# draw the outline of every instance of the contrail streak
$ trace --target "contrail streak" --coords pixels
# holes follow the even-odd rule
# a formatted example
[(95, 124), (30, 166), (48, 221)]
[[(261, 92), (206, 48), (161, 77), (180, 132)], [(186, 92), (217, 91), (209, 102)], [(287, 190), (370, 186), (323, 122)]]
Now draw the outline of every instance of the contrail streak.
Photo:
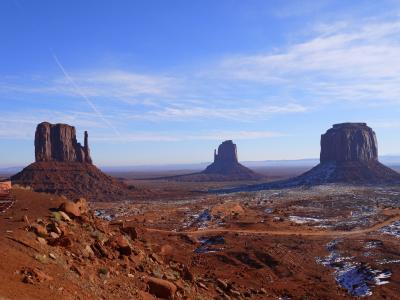
[(98, 116), (112, 129), (113, 129), (118, 136), (121, 136), (118, 130), (111, 124), (109, 120), (105, 118), (103, 114), (99, 111), (92, 101), (81, 91), (81, 89), (69, 75), (53, 51), (52, 54), (54, 60), (64, 75), (67, 80), (71, 83), (75, 90), (87, 103)]

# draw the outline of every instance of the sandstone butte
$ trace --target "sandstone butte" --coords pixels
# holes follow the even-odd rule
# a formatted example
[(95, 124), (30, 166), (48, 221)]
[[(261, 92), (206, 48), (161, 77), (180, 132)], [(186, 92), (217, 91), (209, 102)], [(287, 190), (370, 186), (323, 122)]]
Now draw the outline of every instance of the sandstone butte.
[(261, 179), (263, 176), (260, 175), (239, 163), (238, 159), (237, 148), (236, 144), (234, 144), (232, 140), (227, 140), (219, 145), (218, 150), (214, 150), (214, 162), (207, 167), (202, 173), (205, 174), (217, 174), (225, 176), (228, 178), (246, 180), (254, 180)]
[(50, 161), (67, 162), (79, 162), (92, 164), (92, 160), (90, 156), (90, 151), (88, 141), (88, 134), (85, 130), (84, 137), (84, 146), (77, 142), (75, 127), (64, 124), (51, 124), (47, 122), (43, 122), (37, 126), (35, 136), (35, 158), (36, 162)]
[(324, 134), (321, 137), (321, 146), (320, 161), (321, 163), (333, 161), (337, 162), (356, 161), (365, 162), (374, 161), (378, 161), (378, 151), (376, 135), (374, 131), (364, 123), (343, 123), (341, 124), (336, 124)]
[(321, 135), (321, 142), (320, 163), (309, 171), (291, 180), (290, 183), (297, 185), (309, 185), (340, 182), (338, 183), (387, 183), (400, 182), (400, 174), (378, 162), (378, 148), (376, 134), (366, 123), (342, 123), (333, 125), (326, 133)]
[(87, 132), (85, 130), (83, 147), (77, 140), (75, 127), (65, 124), (51, 124), (47, 122), (39, 123), (36, 129), (34, 142), (35, 150), (35, 162), (25, 168), (17, 174), (11, 177), (13, 183), (23, 186), (30, 186), (34, 191), (52, 193), (65, 196), (74, 199), (84, 197), (92, 201), (109, 201), (128, 200), (132, 198), (132, 193), (125, 184), (105, 174), (94, 165), (91, 158)]
[(231, 192), (274, 189), (301, 186), (309, 186), (330, 183), (363, 184), (387, 184), (400, 183), (400, 174), (379, 162), (378, 157), (378, 148), (376, 134), (366, 123), (343, 123), (333, 125), (326, 133), (321, 135), (321, 142), (320, 163), (308, 171), (294, 178), (267, 183), (257, 184), (235, 188), (216, 190), (216, 192)]
[(378, 146), (375, 132), (365, 123), (342, 123), (333, 125), (326, 133), (321, 135), (321, 141), (320, 164), (299, 177), (301, 183), (317, 184), (334, 182), (353, 183), (387, 183), (400, 182), (400, 174), (378, 162)]
[(203, 182), (212, 181), (246, 181), (259, 180), (265, 177), (255, 172), (239, 163), (237, 152), (237, 147), (232, 140), (227, 140), (219, 145), (218, 150), (214, 150), (214, 160), (204, 171), (195, 173), (173, 176), (158, 178), (154, 179), (163, 179), (181, 181)]

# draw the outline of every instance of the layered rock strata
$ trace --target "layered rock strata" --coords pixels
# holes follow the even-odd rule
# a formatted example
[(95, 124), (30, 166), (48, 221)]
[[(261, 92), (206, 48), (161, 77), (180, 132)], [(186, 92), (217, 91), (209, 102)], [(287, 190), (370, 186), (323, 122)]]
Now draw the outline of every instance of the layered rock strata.
[(37, 126), (35, 136), (35, 158), (36, 162), (52, 161), (63, 162), (79, 162), (92, 164), (92, 160), (90, 156), (90, 151), (88, 143), (88, 134), (85, 130), (84, 141), (84, 146), (77, 142), (75, 127), (65, 124), (51, 124), (47, 122), (43, 122)]
[(374, 131), (364, 123), (344, 123), (340, 124), (336, 124), (324, 134), (321, 137), (321, 146), (320, 161), (321, 163), (333, 161), (337, 162), (354, 161), (359, 161), (363, 162), (376, 161), (378, 160), (378, 153), (376, 136)]

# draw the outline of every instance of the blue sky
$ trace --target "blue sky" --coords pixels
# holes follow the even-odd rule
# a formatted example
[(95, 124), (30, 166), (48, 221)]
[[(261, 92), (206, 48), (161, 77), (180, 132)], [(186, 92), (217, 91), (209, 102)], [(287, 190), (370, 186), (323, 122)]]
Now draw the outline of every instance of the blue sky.
[(318, 157), (320, 135), (333, 124), (348, 121), (365, 121), (377, 132), (380, 154), (400, 154), (400, 3), (396, 1), (235, 1), (231, 0), (173, 1), (49, 1), (5, 0), (0, 2), (0, 99), (1, 107), (0, 130), (0, 166), (22, 165), (34, 161), (33, 138), (36, 124), (43, 121), (68, 123), (77, 127), (78, 139), (82, 141), (84, 130), (88, 130), (94, 162), (100, 165), (130, 165), (204, 162), (212, 159), (214, 147), (227, 138), (237, 142), (240, 160), (292, 159)]

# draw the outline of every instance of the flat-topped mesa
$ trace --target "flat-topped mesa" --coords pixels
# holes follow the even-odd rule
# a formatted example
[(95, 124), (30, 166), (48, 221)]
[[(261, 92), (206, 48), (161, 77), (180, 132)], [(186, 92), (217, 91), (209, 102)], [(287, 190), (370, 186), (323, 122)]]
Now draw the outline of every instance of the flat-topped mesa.
[(51, 124), (47, 122), (43, 122), (37, 126), (35, 134), (35, 158), (36, 162), (54, 161), (59, 162), (79, 162), (92, 164), (92, 160), (90, 156), (90, 151), (88, 143), (88, 134), (85, 130), (84, 146), (77, 142), (75, 127), (65, 124)]
[(238, 162), (237, 149), (236, 144), (234, 144), (232, 140), (227, 140), (220, 144), (218, 148), (218, 152), (214, 151), (214, 163), (225, 162), (223, 163), (231, 162), (236, 163)]
[(333, 125), (325, 134), (321, 135), (321, 146), (320, 161), (321, 163), (334, 161), (339, 162), (354, 161), (363, 162), (378, 161), (378, 153), (376, 136), (374, 131), (364, 123), (342, 123)]
[(394, 184), (398, 185), (400, 182), (400, 174), (379, 162), (378, 159), (377, 140), (374, 131), (364, 123), (343, 123), (333, 125), (326, 133), (321, 135), (321, 146), (320, 163), (316, 166), (301, 175), (292, 178), (259, 184), (216, 190), (217, 193), (242, 192), (288, 188), (303, 186), (311, 186), (335, 183), (336, 184)]

